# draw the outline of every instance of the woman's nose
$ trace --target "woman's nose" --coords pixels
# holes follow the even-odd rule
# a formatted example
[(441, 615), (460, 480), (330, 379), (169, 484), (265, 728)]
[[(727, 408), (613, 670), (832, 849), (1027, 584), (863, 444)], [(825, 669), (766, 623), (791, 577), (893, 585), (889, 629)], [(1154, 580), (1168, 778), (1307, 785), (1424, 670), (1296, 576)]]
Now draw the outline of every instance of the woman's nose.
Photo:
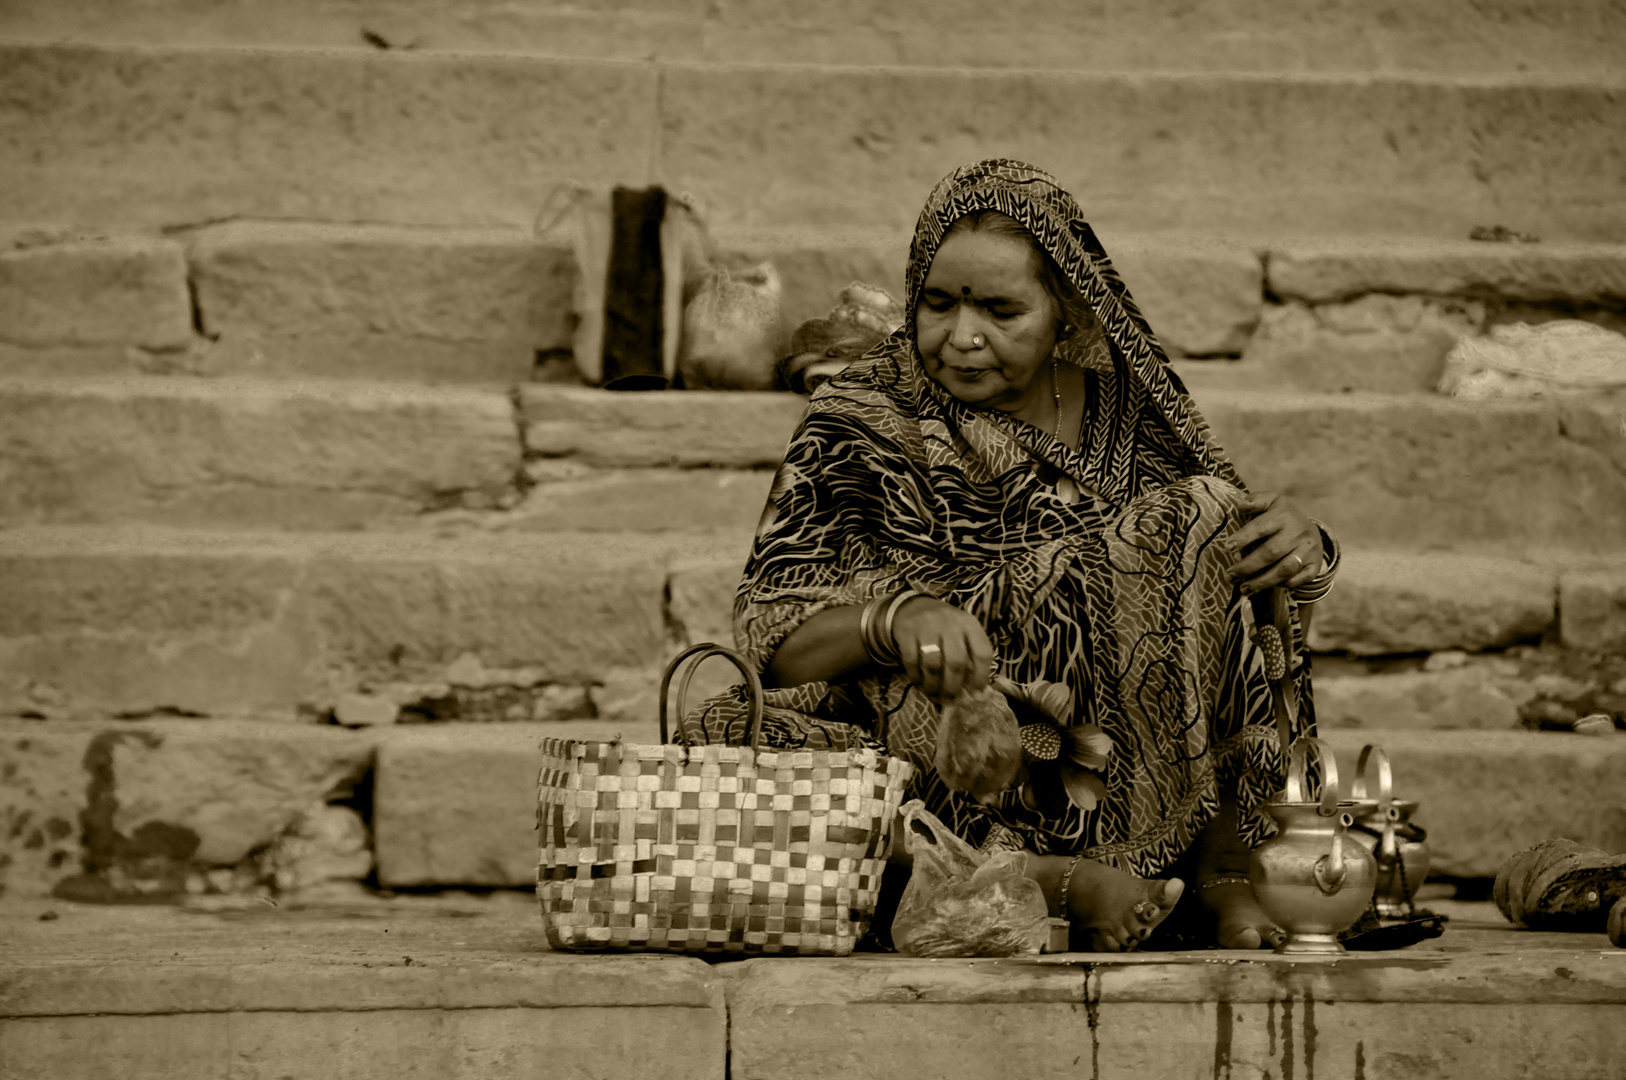
[(957, 310), (950, 336), (950, 342), (957, 351), (968, 353), (981, 348), (986, 339), (981, 332), (981, 322), (974, 309), (968, 305), (961, 305)]

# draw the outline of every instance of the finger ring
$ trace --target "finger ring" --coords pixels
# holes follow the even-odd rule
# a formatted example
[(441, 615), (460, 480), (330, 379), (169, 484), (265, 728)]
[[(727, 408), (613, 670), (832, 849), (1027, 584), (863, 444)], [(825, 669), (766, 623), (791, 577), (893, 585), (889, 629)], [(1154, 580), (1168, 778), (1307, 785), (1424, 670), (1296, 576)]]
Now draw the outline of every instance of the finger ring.
[(1291, 553), (1297, 565), (1296, 565), (1294, 573), (1296, 573), (1300, 570), (1302, 570), (1305, 564), (1303, 558), (1295, 552), (1296, 553)]
[(973, 348), (983, 348), (986, 344), (986, 340), (981, 334), (973, 334), (972, 339)]
[(918, 654), (923, 658), (929, 655), (934, 656), (941, 653), (941, 647), (936, 644), (924, 644), (918, 647)]

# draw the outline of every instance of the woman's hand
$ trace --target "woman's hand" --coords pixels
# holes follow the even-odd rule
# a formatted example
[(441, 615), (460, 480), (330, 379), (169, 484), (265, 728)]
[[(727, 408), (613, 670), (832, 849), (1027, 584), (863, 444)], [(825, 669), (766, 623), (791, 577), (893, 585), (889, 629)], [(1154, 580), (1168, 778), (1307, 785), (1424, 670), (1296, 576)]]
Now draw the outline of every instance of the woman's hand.
[(923, 596), (907, 600), (894, 617), (893, 634), (900, 660), (909, 679), (937, 704), (946, 703), (965, 691), (978, 692), (989, 684), (994, 655), (993, 648), (981, 623), (965, 610), (932, 597)]
[(1224, 542), (1238, 559), (1231, 571), (1231, 579), (1239, 585), (1245, 596), (1278, 585), (1299, 586), (1323, 572), (1324, 553), (1320, 530), (1284, 496), (1267, 493), (1246, 495), (1241, 507), (1243, 514), (1254, 516)]

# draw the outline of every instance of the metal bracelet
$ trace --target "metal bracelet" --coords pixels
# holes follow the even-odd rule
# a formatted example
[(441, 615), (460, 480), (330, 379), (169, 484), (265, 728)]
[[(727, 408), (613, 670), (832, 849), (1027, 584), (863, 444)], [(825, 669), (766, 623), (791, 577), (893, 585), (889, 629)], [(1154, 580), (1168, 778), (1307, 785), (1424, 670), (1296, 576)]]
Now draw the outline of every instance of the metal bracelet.
[(881, 666), (890, 666), (896, 663), (896, 657), (888, 655), (877, 632), (882, 610), (892, 599), (892, 595), (883, 593), (870, 599), (864, 606), (860, 621), (860, 630), (863, 647), (872, 661)]
[(892, 659), (892, 666), (898, 666), (901, 661), (894, 634), (894, 622), (896, 614), (903, 604), (910, 599), (925, 595), (917, 590), (906, 588), (894, 596), (887, 608), (879, 635), (881, 647), (889, 651)]

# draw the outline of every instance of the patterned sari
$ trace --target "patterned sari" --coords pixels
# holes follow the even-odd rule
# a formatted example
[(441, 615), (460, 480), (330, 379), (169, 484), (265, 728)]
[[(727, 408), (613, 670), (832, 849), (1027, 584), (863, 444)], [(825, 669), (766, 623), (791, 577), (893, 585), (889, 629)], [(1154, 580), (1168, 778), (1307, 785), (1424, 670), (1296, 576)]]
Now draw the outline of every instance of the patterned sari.
[[(1232, 559), (1217, 543), (1240, 525), (1241, 484), (1073, 199), (1045, 174), (1017, 162), (991, 161), (960, 169), (935, 188), (916, 228), (906, 279), (906, 312), (915, 311), (933, 257), (951, 225), (970, 211), (995, 210), (1013, 217), (1037, 237), (1094, 312), (1098, 329), (1057, 346), (1057, 359), (1084, 368), (1088, 397), (1080, 450), (1000, 411), (967, 407), (928, 378), (917, 356), (913, 320), (815, 394), (778, 472), (734, 608), (737, 645), (762, 671), (786, 637), (816, 612), (912, 587), (962, 607), (982, 621), (996, 650), (1000, 672), (1018, 684), (1059, 681), (1072, 693), (1070, 724), (1098, 724), (1113, 740), (1098, 806), (1046, 814), (1029, 808), (1013, 789), (989, 806), (948, 789), (932, 770), (940, 712), (897, 671), (842, 684), (818, 683), (766, 692), (765, 740), (780, 746), (877, 746), (913, 761), (918, 770), (914, 797), (973, 844), (1088, 856), (1143, 877), (1158, 874), (1189, 848), (1226, 793), (1238, 801), (1242, 839), (1252, 846), (1274, 829), (1257, 807), (1283, 784), (1284, 764), (1262, 655), (1251, 639), (1252, 609), (1226, 577)], [(679, 728), (686, 742), (745, 741), (742, 687), (692, 709)], [(1313, 727), (1306, 662), (1294, 673), (1300, 705), (1294, 735)]]

